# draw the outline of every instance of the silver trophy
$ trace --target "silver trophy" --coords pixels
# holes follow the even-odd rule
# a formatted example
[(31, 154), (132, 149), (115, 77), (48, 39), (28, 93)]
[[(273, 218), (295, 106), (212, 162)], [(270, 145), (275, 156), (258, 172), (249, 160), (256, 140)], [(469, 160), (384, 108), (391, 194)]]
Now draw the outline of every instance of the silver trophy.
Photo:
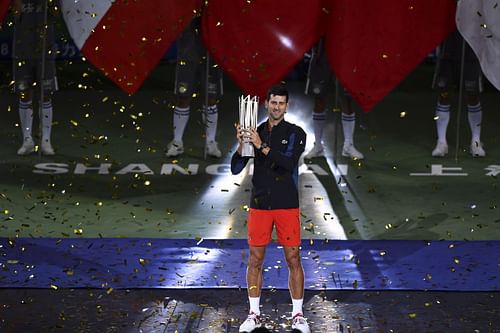
[[(257, 126), (258, 108), (259, 100), (257, 96), (252, 97), (248, 95), (249, 96), (239, 96), (239, 113), (241, 130), (245, 133), (249, 133), (250, 129), (255, 129)], [(242, 150), (241, 156), (248, 157), (253, 157), (255, 156), (253, 144), (249, 141), (251, 137), (243, 135)]]

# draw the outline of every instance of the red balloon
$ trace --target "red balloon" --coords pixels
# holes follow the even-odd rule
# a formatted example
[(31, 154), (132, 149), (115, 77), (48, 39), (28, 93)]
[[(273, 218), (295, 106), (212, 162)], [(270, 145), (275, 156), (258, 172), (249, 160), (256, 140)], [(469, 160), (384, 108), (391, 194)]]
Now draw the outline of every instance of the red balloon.
[[(140, 87), (149, 74), (156, 66), (169, 48), (175, 41), (177, 37), (191, 21), (196, 11), (200, 10), (202, 6), (202, 0), (185, 0), (181, 2), (176, 0), (138, 0), (134, 1), (120, 0), (115, 2), (99, 24), (106, 29), (99, 28), (98, 33), (92, 33), (85, 43), (82, 52), (94, 66), (100, 69), (123, 90), (129, 94), (135, 93)], [(82, 16), (89, 15), (82, 13)]]
[(204, 11), (202, 19), (202, 33), (205, 44), (215, 60), (225, 71), (228, 76), (247, 94), (263, 97), (269, 87), (278, 82), (303, 58), (304, 54), (319, 38), (321, 34), (320, 18), (326, 14), (322, 9), (321, 0), (275, 0), (271, 1), (261, 0), (210, 0)]
[(330, 15), (326, 35), (326, 47), (330, 63), (339, 80), (363, 109), (368, 112), (391, 91), (450, 33), (455, 30), (455, 16), (456, 0), (444, 0), (440, 1), (430, 0), (387, 0), (383, 1), (349, 0), (331, 0), (329, 4)]

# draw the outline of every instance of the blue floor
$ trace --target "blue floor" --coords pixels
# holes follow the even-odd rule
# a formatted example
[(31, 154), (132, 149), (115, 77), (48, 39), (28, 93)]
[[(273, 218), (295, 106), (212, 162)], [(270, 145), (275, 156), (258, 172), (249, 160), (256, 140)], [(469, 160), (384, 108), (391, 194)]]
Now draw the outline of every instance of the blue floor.
[[(122, 238), (95, 238), (67, 239), (45, 238), (22, 238), (14, 239), (0, 238), (0, 288), (222, 288), (244, 288), (247, 256), (247, 242), (242, 239), (217, 240)], [(499, 266), (500, 241), (411, 241), (332, 240), (328, 241), (302, 242), (302, 257), (306, 275), (305, 288), (309, 290), (335, 289), (354, 290), (420, 290), (443, 291), (500, 291)], [(264, 269), (264, 288), (287, 289), (287, 271), (282, 252), (276, 243), (268, 246)]]

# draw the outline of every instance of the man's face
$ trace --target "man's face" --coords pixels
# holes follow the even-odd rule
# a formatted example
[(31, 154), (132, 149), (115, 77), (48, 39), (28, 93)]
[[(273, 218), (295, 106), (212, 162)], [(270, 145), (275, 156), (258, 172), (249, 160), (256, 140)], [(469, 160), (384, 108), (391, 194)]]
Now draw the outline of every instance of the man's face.
[(275, 121), (279, 121), (283, 119), (287, 109), (288, 105), (286, 101), (286, 96), (276, 95), (271, 95), (268, 101), (265, 102), (265, 106), (267, 109), (269, 118)]

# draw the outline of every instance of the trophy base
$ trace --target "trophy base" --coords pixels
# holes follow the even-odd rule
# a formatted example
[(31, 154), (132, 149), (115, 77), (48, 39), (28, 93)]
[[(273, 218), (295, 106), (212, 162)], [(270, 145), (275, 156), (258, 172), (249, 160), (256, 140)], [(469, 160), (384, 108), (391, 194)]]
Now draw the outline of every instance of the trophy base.
[(253, 144), (245, 142), (243, 142), (242, 145), (242, 151), (241, 156), (244, 157), (254, 157), (255, 155), (254, 148)]

